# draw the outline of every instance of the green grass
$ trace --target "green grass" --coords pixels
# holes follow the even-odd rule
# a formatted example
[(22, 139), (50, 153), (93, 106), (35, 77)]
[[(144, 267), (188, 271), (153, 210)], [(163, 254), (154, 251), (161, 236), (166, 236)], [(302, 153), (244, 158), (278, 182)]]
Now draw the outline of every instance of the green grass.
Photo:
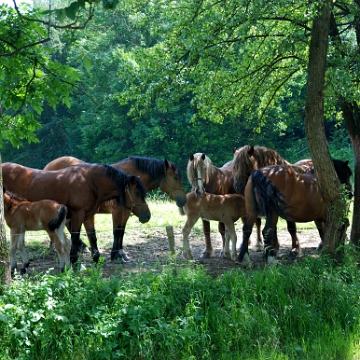
[[(56, 276), (50, 272), (30, 278), (16, 278), (8, 288), (0, 289), (0, 360), (25, 359), (80, 359), (156, 359), (291, 360), (307, 359), (326, 360), (354, 360), (360, 357), (360, 290), (359, 255), (348, 246), (343, 264), (335, 266), (332, 261), (324, 256), (319, 259), (308, 257), (294, 264), (256, 270), (233, 269), (214, 279), (206, 274), (205, 269), (192, 263), (180, 268), (168, 263), (160, 273), (146, 272), (132, 274), (125, 272), (109, 278), (102, 278), (100, 268), (89, 269), (85, 272), (75, 272), (71, 270)], [(146, 224), (141, 224), (132, 216), (125, 231), (147, 231), (151, 234), (153, 227), (163, 227), (170, 225), (181, 228), (185, 220), (179, 213), (175, 204), (159, 200), (151, 200), (152, 220)], [(111, 217), (107, 215), (96, 215), (96, 226), (99, 232), (106, 231), (111, 235)], [(201, 235), (201, 224), (197, 224), (198, 230)], [(212, 228), (216, 232), (216, 222)]]

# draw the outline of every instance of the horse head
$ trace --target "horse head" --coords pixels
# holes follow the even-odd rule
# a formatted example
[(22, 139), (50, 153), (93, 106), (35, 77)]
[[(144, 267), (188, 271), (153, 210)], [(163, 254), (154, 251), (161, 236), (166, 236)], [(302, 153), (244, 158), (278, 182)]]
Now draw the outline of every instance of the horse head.
[(206, 156), (205, 153), (196, 153), (190, 155), (189, 160), (187, 166), (187, 174), (188, 180), (194, 190), (197, 197), (201, 197), (205, 196), (205, 186), (209, 181), (211, 175), (212, 169), (212, 162), (209, 157)]
[(235, 192), (243, 194), (248, 179), (254, 170), (258, 168), (257, 164), (256, 157), (253, 156), (255, 151), (254, 146), (246, 145), (234, 151), (233, 166), (234, 186)]
[(160, 187), (161, 190), (168, 194), (171, 199), (176, 201), (177, 206), (180, 208), (184, 206), (186, 202), (186, 193), (182, 185), (182, 177), (181, 172), (178, 166), (165, 159), (164, 161), (165, 171), (165, 176), (161, 182)]
[(350, 180), (351, 175), (352, 177), (352, 172), (349, 166), (348, 167), (349, 161), (344, 161), (336, 159), (333, 159), (333, 165), (334, 163), (335, 170), (340, 181), (340, 183), (345, 185), (346, 192), (349, 199), (351, 199), (354, 195), (352, 186)]

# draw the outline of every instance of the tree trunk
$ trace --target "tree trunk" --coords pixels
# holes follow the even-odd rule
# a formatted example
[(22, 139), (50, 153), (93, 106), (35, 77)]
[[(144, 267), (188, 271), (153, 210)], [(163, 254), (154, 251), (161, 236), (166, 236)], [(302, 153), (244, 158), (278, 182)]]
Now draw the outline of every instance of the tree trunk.
[(307, 140), (316, 171), (316, 175), (319, 187), (327, 209), (327, 215), (324, 239), (323, 245), (325, 250), (335, 256), (335, 250), (345, 239), (347, 226), (343, 219), (346, 212), (346, 203), (340, 192), (341, 187), (334, 168), (328, 148), (325, 132), (324, 123), (324, 88), (330, 19), (332, 0), (325, 0), (318, 16), (314, 20), (311, 35), (308, 69), (308, 74), (306, 99), (305, 127)]
[[(1, 285), (9, 285), (11, 278), (10, 270), (9, 251), (6, 239), (5, 225), (4, 212), (3, 188), (2, 173), (2, 166), (1, 155), (0, 157), (0, 277)], [(1, 293), (1, 286), (0, 288), (0, 295)]]

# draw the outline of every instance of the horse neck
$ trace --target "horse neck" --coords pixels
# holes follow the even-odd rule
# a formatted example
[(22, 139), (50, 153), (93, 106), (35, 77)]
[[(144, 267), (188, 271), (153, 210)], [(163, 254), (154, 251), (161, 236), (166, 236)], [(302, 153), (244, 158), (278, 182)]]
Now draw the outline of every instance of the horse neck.
[(154, 181), (147, 172), (140, 171), (135, 168), (133, 161), (129, 160), (128, 160), (123, 161), (118, 163), (112, 164), (112, 166), (118, 169), (123, 171), (128, 174), (134, 175), (139, 177), (144, 185), (147, 191), (147, 192), (155, 189), (159, 187), (160, 185), (160, 181)]
[(235, 193), (233, 186), (234, 179), (233, 178), (233, 172), (229, 169), (223, 169), (213, 166), (212, 173), (211, 178), (210, 176), (209, 182), (204, 184), (205, 191), (209, 192), (209, 193), (221, 195)]

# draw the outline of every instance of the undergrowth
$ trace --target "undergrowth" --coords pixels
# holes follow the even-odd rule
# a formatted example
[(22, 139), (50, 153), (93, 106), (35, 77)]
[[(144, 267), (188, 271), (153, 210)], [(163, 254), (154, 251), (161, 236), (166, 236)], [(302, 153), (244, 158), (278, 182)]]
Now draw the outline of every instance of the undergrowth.
[(335, 266), (330, 259), (323, 257), (319, 259), (306, 258), (290, 266), (280, 266), (259, 271), (236, 269), (225, 273), (215, 280), (206, 274), (204, 269), (190, 265), (175, 272), (172, 266), (168, 265), (161, 274), (150, 273), (127, 274), (120, 277), (105, 278), (101, 277), (101, 268), (83, 272), (70, 270), (60, 275), (54, 276), (49, 273), (33, 278), (16, 278), (8, 288), (4, 288), (0, 301), (0, 359), (16, 359), (163, 359), (304, 359), (355, 359), (360, 355), (359, 346), (360, 315), (359, 300), (360, 279), (356, 255), (348, 249), (344, 264)]

